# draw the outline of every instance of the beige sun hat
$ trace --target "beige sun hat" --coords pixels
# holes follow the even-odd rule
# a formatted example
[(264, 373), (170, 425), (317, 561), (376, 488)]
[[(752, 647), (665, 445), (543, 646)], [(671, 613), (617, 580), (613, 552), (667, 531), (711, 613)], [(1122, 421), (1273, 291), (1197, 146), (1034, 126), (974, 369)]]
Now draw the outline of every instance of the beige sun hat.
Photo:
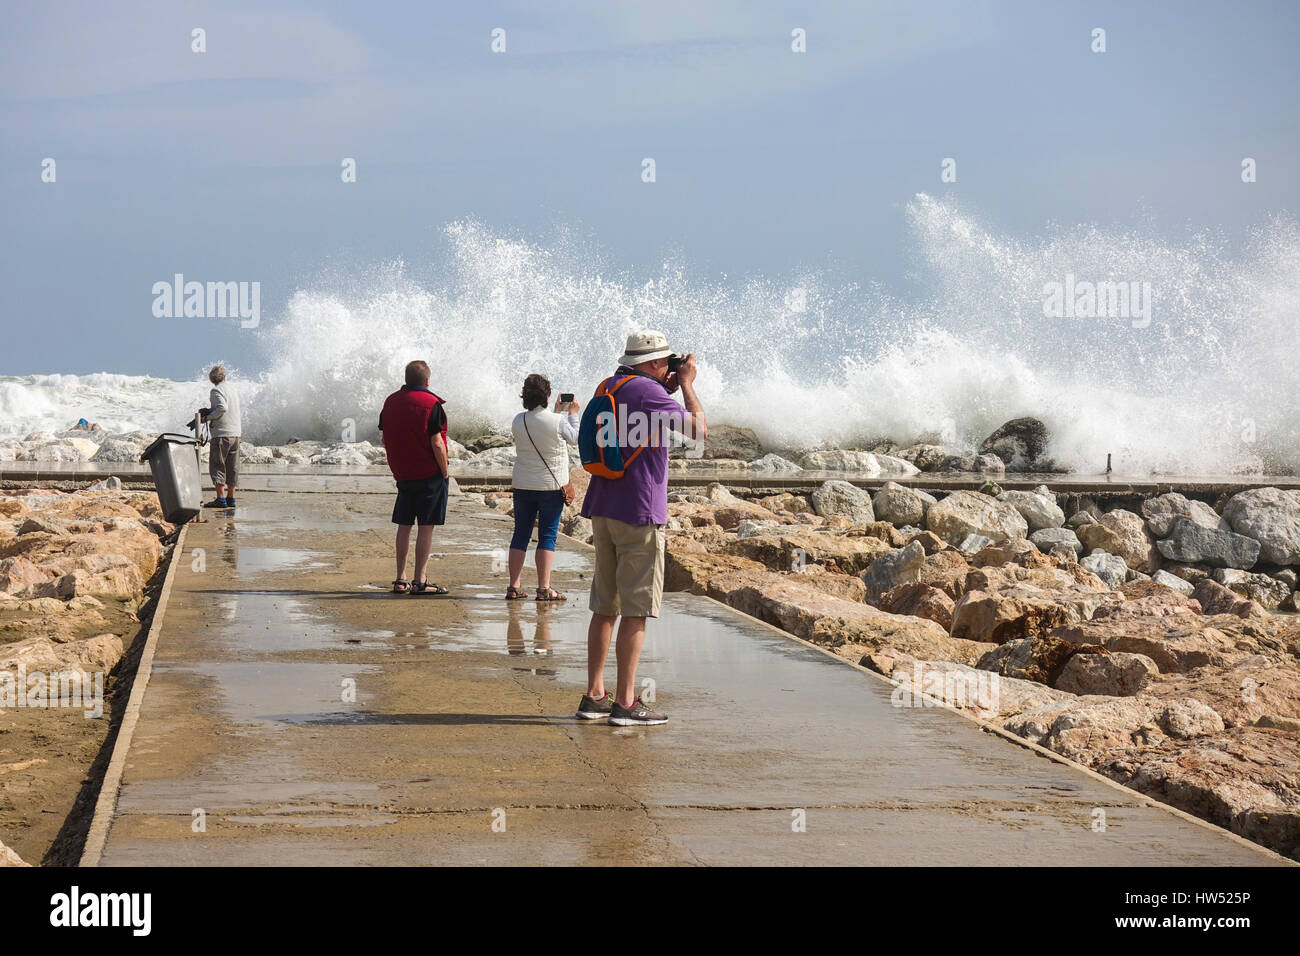
[(666, 336), (661, 331), (645, 330), (630, 334), (626, 339), (625, 354), (618, 359), (620, 365), (632, 366), (648, 361), (668, 357), (675, 353), (669, 348)]

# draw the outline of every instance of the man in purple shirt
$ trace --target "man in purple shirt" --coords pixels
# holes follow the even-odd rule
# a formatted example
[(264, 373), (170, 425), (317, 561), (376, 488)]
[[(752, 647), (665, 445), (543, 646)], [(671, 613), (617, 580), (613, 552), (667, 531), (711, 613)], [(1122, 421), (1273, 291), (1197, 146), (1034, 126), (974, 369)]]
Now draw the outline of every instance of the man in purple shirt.
[[(607, 438), (619, 444), (627, 468), (620, 479), (591, 476), (580, 514), (592, 520), (595, 563), (589, 606), (592, 613), (588, 634), (588, 687), (576, 715), (584, 719), (608, 718), (610, 724), (623, 726), (667, 723), (667, 716), (650, 711), (636, 694), (636, 670), (644, 639), (646, 617), (658, 617), (663, 590), (669, 432), (676, 431), (699, 442), (707, 437), (705, 414), (692, 386), (697, 372), (693, 354), (674, 356), (663, 333), (647, 331), (630, 335), (610, 387), (623, 383), (613, 395), (617, 423)], [(616, 696), (606, 692), (603, 675), (614, 623), (619, 616)], [(669, 396), (680, 388), (685, 407)]]

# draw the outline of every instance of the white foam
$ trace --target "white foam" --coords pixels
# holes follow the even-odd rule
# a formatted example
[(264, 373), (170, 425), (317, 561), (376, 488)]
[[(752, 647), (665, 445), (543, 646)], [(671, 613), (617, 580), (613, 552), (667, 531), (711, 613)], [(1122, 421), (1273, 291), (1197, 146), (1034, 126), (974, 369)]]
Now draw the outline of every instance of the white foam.
[[(1291, 368), (1300, 296), (1300, 229), (1289, 219), (1267, 222), (1233, 255), (1223, 240), (1200, 234), (1176, 245), (1148, 234), (1075, 227), (1024, 240), (995, 235), (951, 204), (919, 194), (907, 207), (917, 263), (929, 294), (908, 303), (824, 274), (701, 281), (671, 262), (651, 279), (612, 275), (597, 253), (570, 235), (541, 244), (496, 234), (474, 221), (446, 227), (446, 260), (414, 269), (402, 261), (311, 284), (262, 324), (269, 362), (257, 383), (242, 383), (247, 437), (261, 444), (279, 443), (290, 436), (336, 441), (351, 418), (358, 439), (377, 440), (377, 410), (410, 358), (425, 358), (434, 369), (432, 388), (445, 398), (454, 435), (508, 427), (524, 375), (539, 371), (584, 403), (601, 377), (611, 373), (629, 330), (650, 327), (666, 332), (674, 349), (699, 353), (701, 370), (697, 385), (711, 420), (752, 426), (771, 449), (858, 444), (878, 438), (948, 440), (971, 448), (1006, 419), (1030, 414), (1044, 419), (1052, 432), (1051, 457), (1083, 473), (1098, 472), (1111, 453), (1118, 473), (1215, 474), (1300, 471), (1299, 379)], [(59, 429), (84, 416), (112, 428), (177, 429), (184, 410), (207, 397), (206, 384), (106, 375), (0, 378), (0, 435)], [(1082, 279), (1150, 282), (1154, 298), (1151, 325), (1140, 329), (1123, 319), (1050, 319), (1043, 316), (1044, 285), (1069, 273)]]

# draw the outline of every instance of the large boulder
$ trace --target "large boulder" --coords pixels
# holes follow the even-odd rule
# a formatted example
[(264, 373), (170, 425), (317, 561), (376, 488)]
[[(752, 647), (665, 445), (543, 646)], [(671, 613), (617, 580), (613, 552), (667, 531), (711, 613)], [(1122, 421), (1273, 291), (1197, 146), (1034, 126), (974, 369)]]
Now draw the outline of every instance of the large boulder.
[(832, 449), (811, 451), (803, 454), (800, 461), (804, 468), (817, 471), (844, 471), (858, 473), (870, 478), (885, 476), (896, 477), (907, 477), (920, 473), (914, 464), (893, 456), (863, 451)]
[(1164, 585), (1189, 597), (1194, 591), (1194, 585), (1185, 579), (1165, 570), (1157, 570), (1152, 576), (1152, 581)]
[(1188, 674), (1178, 674), (1158, 677), (1149, 682), (1143, 693), (1164, 697), (1180, 697), (1191, 696), (1208, 704), (1220, 715), (1228, 727), (1254, 725), (1262, 716), (1271, 715), (1292, 719), (1300, 718), (1300, 669), (1293, 663), (1271, 661), (1262, 655), (1250, 655), (1227, 669), (1203, 668)]
[(810, 512), (811, 508), (805, 498), (788, 492), (783, 492), (777, 494), (754, 499), (754, 503), (758, 504), (774, 513), (785, 511), (793, 515)]
[(1224, 507), (1223, 516), (1231, 525), (1234, 531), (1260, 543), (1259, 561), (1279, 565), (1300, 565), (1300, 492), (1282, 490), (1272, 487), (1250, 489), (1234, 495)]
[(767, 568), (757, 561), (740, 555), (719, 554), (706, 548), (683, 547), (674, 539), (670, 539), (670, 545), (665, 552), (664, 587), (665, 591), (687, 591), (698, 594), (707, 594), (710, 580), (716, 576), (739, 571), (766, 572)]
[(503, 434), (490, 433), (472, 439), (465, 443), (464, 447), (475, 455), (488, 449), (512, 447), (514, 442), (511, 437)]
[(958, 546), (970, 535), (974, 534), (994, 540), (1005, 538), (1025, 538), (1028, 532), (1028, 524), (1016, 508), (987, 495), (969, 491), (956, 491), (931, 506), (927, 514), (927, 523), (930, 530), (953, 546)]
[(882, 611), (922, 618), (936, 622), (946, 630), (950, 630), (954, 601), (950, 596), (933, 586), (914, 581), (892, 588), (881, 597), (878, 605)]
[(918, 695), (936, 699), (986, 720), (1002, 720), (1024, 711), (1063, 703), (1073, 696), (1038, 683), (995, 674), (963, 663), (941, 660), (919, 660), (910, 655), (885, 651), (864, 655), (860, 664), (887, 676), (897, 685), (890, 698), (901, 706), (924, 706)]
[(1050, 492), (1044, 489), (1032, 491), (1014, 490), (1005, 491), (997, 496), (998, 500), (1011, 505), (1024, 517), (1031, 533), (1046, 529), (1061, 528), (1065, 522), (1064, 512), (1056, 503)]
[(1150, 531), (1157, 538), (1167, 537), (1176, 518), (1184, 517), (1203, 527), (1215, 530), (1231, 530), (1227, 522), (1223, 519), (1208, 505), (1200, 501), (1189, 499), (1180, 493), (1173, 492), (1147, 499), (1142, 502), (1141, 510)]
[(1117, 589), (1126, 582), (1129, 570), (1123, 558), (1109, 553), (1103, 550), (1096, 550), (1081, 560), (1080, 566), (1098, 577), (1110, 588)]
[(1192, 596), (1201, 606), (1205, 615), (1231, 615), (1247, 619), (1269, 619), (1269, 614), (1262, 606), (1253, 600), (1240, 595), (1216, 581), (1206, 578), (1194, 587)]
[(1045, 454), (1049, 438), (1047, 427), (1041, 420), (1030, 417), (1022, 417), (1004, 423), (981, 443), (978, 453), (996, 455), (1011, 471), (1028, 471), (1038, 464)]
[(745, 557), (776, 571), (797, 571), (808, 565), (818, 565), (841, 573), (859, 575), (883, 555), (891, 553), (891, 546), (877, 538), (868, 536), (853, 536), (812, 531), (795, 525), (778, 533), (762, 534), (726, 541), (720, 549), (725, 553)]
[(760, 504), (738, 497), (722, 484), (714, 481), (707, 487), (706, 495), (713, 508), (712, 515), (714, 522), (726, 530), (735, 530), (744, 520), (763, 521), (771, 518), (771, 512)]
[(1105, 654), (1075, 654), (1068, 659), (1054, 684), (1057, 689), (1079, 695), (1098, 695), (1124, 697), (1133, 696), (1143, 691), (1160, 673), (1153, 659), (1141, 654), (1117, 652)]
[(866, 600), (870, 603), (877, 603), (886, 592), (900, 585), (917, 581), (922, 564), (926, 557), (923, 547), (920, 542), (913, 542), (905, 547), (877, 557), (862, 577), (866, 588)]
[(943, 460), (953, 454), (952, 450), (944, 446), (924, 443), (919, 443), (898, 451), (898, 456), (916, 466), (922, 471), (935, 471)]
[[(1011, 564), (1035, 568), (1058, 568), (1058, 562), (1046, 555), (1029, 539), (1006, 539), (985, 545), (970, 558), (972, 565), (979, 567), (997, 567)], [(1074, 560), (1073, 552), (1070, 552), (1070, 561)]]
[(90, 638), (57, 643), (44, 636), (27, 638), (0, 646), (0, 672), (16, 672), (21, 663), (29, 673), (43, 672), (47, 675), (60, 672), (101, 673), (107, 675), (121, 659), (124, 649), (121, 639), (114, 634), (101, 634)]
[(1300, 858), (1300, 735), (1264, 729), (1239, 727), (1218, 735), (1170, 745), (1143, 753), (1137, 761), (1122, 755), (1108, 762), (1098, 762), (1098, 770), (1120, 783), (1294, 859)]
[(1065, 625), (1053, 632), (1055, 636), (1073, 643), (1100, 645), (1109, 651), (1142, 654), (1153, 660), (1161, 673), (1186, 673), (1205, 666), (1228, 666), (1249, 652), (1240, 648), (1238, 640), (1223, 630), (1207, 624), (1206, 620), (1188, 615), (1177, 615), (1168, 617), (1122, 617), (1077, 622)]
[(807, 640), (833, 648), (851, 645), (858, 647), (857, 656), (865, 649), (893, 649), (923, 657), (973, 661), (983, 652), (970, 642), (954, 641), (941, 626), (929, 620), (883, 612), (870, 605), (845, 599), (812, 586), (804, 580), (805, 575), (740, 570), (713, 575), (708, 581), (707, 595)]
[(1048, 554), (1058, 547), (1069, 549), (1077, 558), (1082, 557), (1084, 550), (1083, 545), (1073, 530), (1065, 527), (1048, 527), (1031, 533), (1029, 539), (1042, 553)]
[(968, 590), (956, 603), (952, 612), (951, 636), (958, 638), (996, 644), (1044, 635), (1061, 625), (1079, 620), (1079, 614), (1070, 606), (1056, 601), (1050, 593), (1031, 588), (999, 593), (979, 590)]
[(1033, 601), (1047, 601), (1063, 604), (1070, 608), (1073, 620), (1092, 618), (1104, 605), (1123, 600), (1122, 596), (1112, 591), (1097, 577), (1076, 564), (1055, 568), (1031, 568), (1013, 564), (1000, 567), (971, 569), (964, 583), (964, 592), (985, 591)]
[(955, 600), (964, 593), (966, 579), (971, 569), (969, 564), (960, 552), (954, 549), (933, 551), (927, 555), (918, 571), (918, 582), (936, 587)]
[(886, 483), (873, 497), (873, 509), (877, 519), (889, 522), (896, 526), (922, 526), (927, 509), (937, 500), (932, 495), (915, 489), (905, 487), (891, 481)]
[(53, 579), (50, 572), (39, 567), (31, 561), (21, 556), (0, 559), (0, 592), (18, 597), (32, 597)]
[(1266, 609), (1277, 609), (1291, 594), (1293, 589), (1288, 583), (1265, 574), (1226, 568), (1215, 569), (1212, 575), (1213, 579), (1235, 593), (1249, 600), (1253, 600)]
[(1207, 528), (1187, 518), (1178, 517), (1173, 519), (1168, 537), (1156, 543), (1160, 554), (1172, 561), (1189, 564), (1207, 564), (1217, 567), (1227, 567), (1247, 570), (1254, 566), (1261, 554), (1261, 543), (1256, 539), (1232, 532)]
[[(1031, 638), (1024, 638), (1006, 642), (988, 652), (976, 665), (981, 669), (993, 671), (1007, 677), (1033, 681), (1050, 686), (1057, 686), (1057, 679), (1070, 660), (1081, 651), (1079, 646), (1046, 634), (1041, 634)], [(1105, 656), (1090, 653), (1081, 656)]]
[(871, 495), (866, 491), (842, 480), (828, 480), (810, 494), (810, 501), (816, 514), (823, 517), (842, 517), (854, 524), (866, 524), (874, 522), (875, 518)]
[(1187, 740), (1224, 731), (1222, 719), (1207, 705), (1190, 698), (1166, 700), (1139, 695), (1133, 697), (1083, 696), (1023, 712), (1004, 722), (1003, 726), (1014, 733), (1073, 759), (1079, 758), (1089, 763), (1098, 751), (1129, 750), (1163, 742), (1168, 739)]
[[(756, 459), (746, 463), (747, 470), (769, 473), (792, 474), (803, 470), (801, 466), (787, 459), (773, 453), (767, 453)], [(710, 428), (710, 439), (713, 432)]]
[(1103, 514), (1098, 521), (1081, 526), (1075, 534), (1088, 551), (1103, 551), (1122, 558), (1128, 568), (1146, 573), (1156, 570), (1159, 565), (1159, 556), (1153, 541), (1147, 533), (1143, 519), (1133, 512), (1119, 509)]

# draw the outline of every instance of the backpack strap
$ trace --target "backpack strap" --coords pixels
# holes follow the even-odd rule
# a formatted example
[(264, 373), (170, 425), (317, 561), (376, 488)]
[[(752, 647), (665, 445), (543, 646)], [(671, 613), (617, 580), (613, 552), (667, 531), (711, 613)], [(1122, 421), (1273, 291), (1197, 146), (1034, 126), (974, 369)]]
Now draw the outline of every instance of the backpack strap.
[[(638, 377), (637, 372), (623, 377), (611, 389), (608, 382), (613, 381), (613, 377), (602, 382), (597, 394), (611, 397), (611, 403), (615, 408), (615, 421), (617, 421), (617, 412), (612, 397), (621, 387), (634, 378)], [(623, 471), (649, 446), (653, 436), (649, 436), (645, 445), (639, 446), (623, 461)]]

